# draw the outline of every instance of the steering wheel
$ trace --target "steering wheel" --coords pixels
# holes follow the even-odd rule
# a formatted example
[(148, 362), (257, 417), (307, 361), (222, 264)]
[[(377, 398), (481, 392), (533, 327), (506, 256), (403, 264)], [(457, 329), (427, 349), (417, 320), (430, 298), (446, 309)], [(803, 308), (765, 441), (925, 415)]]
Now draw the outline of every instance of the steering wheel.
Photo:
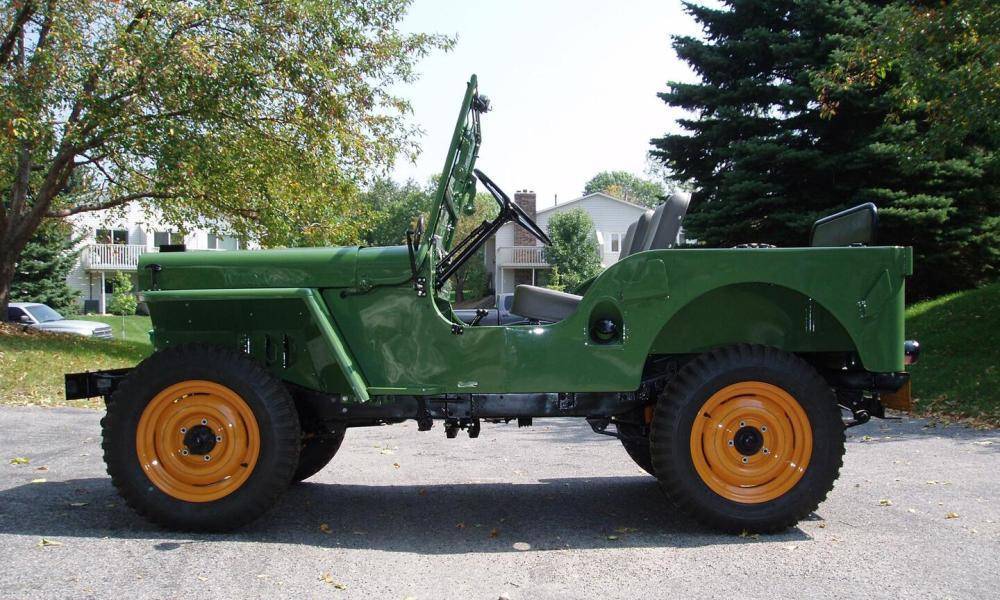
[(474, 169), (474, 174), (494, 198), (500, 207), (501, 214), (506, 216), (508, 220), (515, 222), (544, 245), (551, 245), (551, 240), (547, 235), (527, 213), (507, 196), (491, 179), (478, 169)]

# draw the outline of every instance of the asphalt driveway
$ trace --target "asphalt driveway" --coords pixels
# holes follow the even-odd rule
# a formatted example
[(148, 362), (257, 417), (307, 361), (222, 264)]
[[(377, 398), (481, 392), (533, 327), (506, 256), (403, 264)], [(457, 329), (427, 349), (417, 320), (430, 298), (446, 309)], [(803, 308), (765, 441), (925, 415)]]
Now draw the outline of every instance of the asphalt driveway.
[[(851, 430), (842, 478), (814, 516), (783, 535), (745, 537), (715, 534), (678, 515), (665, 502), (654, 480), (632, 464), (616, 440), (593, 434), (582, 420), (537, 420), (534, 428), (485, 424), (480, 439), (445, 439), (440, 423), (429, 433), (418, 433), (415, 424), (352, 430), (331, 466), (307, 483), (292, 487), (275, 510), (248, 528), (229, 535), (180, 535), (155, 528), (134, 515), (115, 494), (102, 466), (97, 411), (0, 407), (0, 597), (149, 597), (500, 598), (646, 598), (691, 597), (755, 598), (996, 597), (1000, 576), (1000, 434), (957, 427), (931, 426), (925, 421), (874, 422)], [(29, 464), (10, 464), (17, 456), (31, 459)]]

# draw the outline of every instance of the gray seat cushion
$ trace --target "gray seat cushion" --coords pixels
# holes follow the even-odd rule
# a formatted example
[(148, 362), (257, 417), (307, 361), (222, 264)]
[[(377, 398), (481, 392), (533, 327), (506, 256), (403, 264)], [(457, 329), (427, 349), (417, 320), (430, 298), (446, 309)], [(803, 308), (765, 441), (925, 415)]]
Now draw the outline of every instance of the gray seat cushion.
[(649, 224), (654, 214), (654, 210), (647, 210), (629, 227), (622, 245), (622, 251), (620, 259), (642, 251), (644, 244)]
[(582, 297), (580, 296), (535, 286), (522, 284), (516, 286), (511, 309), (512, 313), (530, 319), (549, 322), (557, 322), (571, 315), (576, 309)]

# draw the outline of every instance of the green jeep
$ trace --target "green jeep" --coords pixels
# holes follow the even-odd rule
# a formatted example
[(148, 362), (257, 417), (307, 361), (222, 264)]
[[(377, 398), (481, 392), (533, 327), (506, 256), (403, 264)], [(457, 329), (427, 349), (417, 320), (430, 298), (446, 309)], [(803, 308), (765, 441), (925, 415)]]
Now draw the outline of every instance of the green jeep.
[[(729, 249), (673, 248), (688, 197), (676, 194), (628, 228), (621, 260), (571, 294), (525, 285), (516, 287), (512, 311), (527, 320), (518, 325), (489, 325), (457, 319), (449, 299), (449, 279), (504, 223), (513, 222), (546, 244), (547, 234), (485, 174), (474, 168), (481, 141), (480, 118), (490, 109), (473, 76), (467, 87), (431, 213), (416, 221), (405, 245), (212, 252), (163, 251), (140, 258), (140, 286), (152, 318), (154, 353), (135, 368), (65, 375), (67, 398), (104, 396), (108, 411), (102, 422), (104, 456), (112, 482), (131, 507), (155, 523), (182, 530), (227, 530), (246, 524), (268, 510), (288, 485), (314, 475), (334, 457), (348, 428), (394, 424), (413, 418), (424, 432), (440, 419), (449, 438), (463, 430), (477, 438), (482, 422), (527, 425), (539, 417), (584, 417), (596, 433), (618, 438), (631, 458), (658, 481), (671, 502), (708, 525), (726, 531), (775, 531), (792, 526), (815, 509), (831, 489), (842, 463), (846, 427), (884, 416), (884, 406), (905, 408), (910, 395), (905, 365), (917, 358), (918, 345), (904, 341), (904, 279), (913, 270), (910, 248), (869, 246), (877, 226), (874, 205), (859, 206), (816, 222), (810, 249), (751, 245)], [(455, 241), (457, 219), (470, 214), (478, 183), (497, 199), (499, 215)]]

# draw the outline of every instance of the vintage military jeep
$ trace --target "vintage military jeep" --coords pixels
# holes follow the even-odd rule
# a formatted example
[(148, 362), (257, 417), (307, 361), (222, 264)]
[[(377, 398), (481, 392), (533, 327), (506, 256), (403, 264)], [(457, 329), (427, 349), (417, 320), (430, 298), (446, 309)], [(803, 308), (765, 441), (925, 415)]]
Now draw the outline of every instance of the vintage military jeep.
[[(672, 248), (688, 199), (678, 194), (628, 228), (622, 259), (572, 294), (518, 285), (512, 310), (529, 323), (503, 326), (460, 322), (449, 303), (448, 278), (506, 222), (514, 222), (546, 244), (546, 233), (488, 177), (474, 167), (481, 140), (480, 118), (490, 108), (473, 75), (466, 91), (431, 213), (417, 221), (404, 246), (316, 248), (224, 252), (161, 252), (141, 257), (139, 282), (152, 317), (155, 353), (132, 369), (66, 375), (67, 397), (104, 396), (103, 446), (110, 479), (133, 509), (163, 526), (188, 530), (226, 530), (243, 525), (265, 512), (288, 485), (314, 475), (334, 457), (348, 428), (416, 421), (423, 432), (440, 419), (449, 438), (463, 429), (476, 438), (481, 422), (529, 424), (538, 417), (584, 417), (596, 433), (618, 437), (633, 460), (658, 480), (669, 499), (701, 521), (725, 531), (775, 531), (791, 526), (815, 509), (832, 487), (842, 463), (845, 427), (883, 415), (883, 405), (905, 406), (909, 391), (905, 364), (916, 357), (916, 345), (904, 343), (904, 278), (911, 273), (911, 250), (903, 247), (866, 247), (874, 233), (874, 206), (864, 206), (818, 221), (810, 248), (739, 247), (730, 249)], [(499, 215), (459, 241), (453, 240), (457, 220), (470, 209), (478, 182), (498, 201)]]

